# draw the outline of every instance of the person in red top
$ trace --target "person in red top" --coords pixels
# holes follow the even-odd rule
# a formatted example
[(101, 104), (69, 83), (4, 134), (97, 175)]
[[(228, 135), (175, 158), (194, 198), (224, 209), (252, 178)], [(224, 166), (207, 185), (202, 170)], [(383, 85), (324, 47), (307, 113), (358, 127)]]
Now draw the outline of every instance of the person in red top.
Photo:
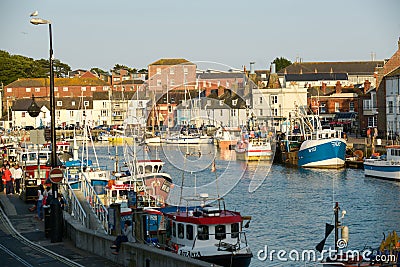
[(3, 174), (3, 178), (6, 182), (6, 194), (12, 194), (13, 188), (12, 175), (10, 170), (9, 169), (9, 165), (5, 165), (5, 168)]

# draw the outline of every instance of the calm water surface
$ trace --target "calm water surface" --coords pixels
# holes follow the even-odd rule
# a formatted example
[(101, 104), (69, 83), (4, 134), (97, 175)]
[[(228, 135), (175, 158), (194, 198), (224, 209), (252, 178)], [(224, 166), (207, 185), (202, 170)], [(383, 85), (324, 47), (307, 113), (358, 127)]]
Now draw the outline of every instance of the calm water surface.
[[(363, 170), (350, 169), (336, 170), (320, 170), (289, 168), (279, 165), (267, 166), (261, 169), (267, 176), (263, 180), (254, 176), (255, 171), (261, 172), (260, 165), (252, 163), (248, 164), (234, 160), (234, 151), (219, 152), (211, 145), (189, 147), (170, 146), (150, 147), (149, 153), (153, 158), (157, 156), (166, 162), (163, 170), (171, 175), (175, 184), (179, 185), (184, 184), (185, 188), (190, 187), (187, 192), (192, 193), (195, 184), (197, 193), (207, 192), (214, 195), (216, 191), (225, 196), (227, 208), (239, 211), (244, 215), (253, 216), (247, 232), (247, 238), (254, 255), (251, 266), (314, 266), (316, 263), (270, 260), (261, 261), (257, 257), (257, 252), (268, 246), (268, 250), (299, 251), (313, 249), (324, 238), (325, 223), (334, 223), (333, 208), (334, 202), (338, 202), (341, 209), (347, 212), (342, 222), (350, 228), (349, 249), (362, 249), (366, 246), (378, 247), (385, 233), (395, 230), (400, 234), (400, 183), (365, 177)], [(116, 151), (115, 147), (104, 145), (95, 147), (101, 165), (106, 165), (112, 170)], [(118, 147), (117, 151), (121, 162), (131, 150)], [(249, 185), (257, 178), (260, 185), (254, 192), (249, 192)], [(325, 248), (334, 246), (333, 233), (327, 240)], [(217, 172), (211, 172), (211, 165), (215, 156)], [(180, 195), (180, 187), (178, 186), (171, 192), (176, 195)], [(138, 148), (137, 153), (139, 157), (144, 156), (143, 148)], [(219, 182), (215, 183), (216, 176)]]

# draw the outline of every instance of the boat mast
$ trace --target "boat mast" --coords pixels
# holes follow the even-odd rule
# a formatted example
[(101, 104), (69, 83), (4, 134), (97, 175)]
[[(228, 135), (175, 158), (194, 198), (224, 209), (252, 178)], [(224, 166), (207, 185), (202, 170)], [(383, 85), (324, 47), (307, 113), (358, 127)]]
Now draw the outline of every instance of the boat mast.
[(335, 218), (335, 248), (336, 254), (338, 251), (338, 246), (339, 234), (338, 230), (340, 226), (339, 217), (339, 212), (340, 208), (339, 207), (338, 202), (335, 202), (334, 212)]

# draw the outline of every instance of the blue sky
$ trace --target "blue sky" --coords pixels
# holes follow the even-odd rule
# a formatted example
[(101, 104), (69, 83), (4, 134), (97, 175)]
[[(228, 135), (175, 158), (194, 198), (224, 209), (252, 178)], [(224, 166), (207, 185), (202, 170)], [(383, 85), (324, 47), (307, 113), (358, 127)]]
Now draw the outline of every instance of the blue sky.
[(72, 69), (98, 67), (104, 70), (109, 70), (117, 63), (141, 69), (160, 58), (185, 58), (194, 62), (201, 61), (212, 61), (239, 68), (254, 60), (256, 69), (269, 68), (270, 62), (277, 57), (284, 57), (294, 62), (298, 56), (304, 61), (362, 61), (371, 59), (371, 52), (380, 60), (391, 57), (397, 49), (397, 42), (400, 35), (400, 1), (396, 0), (336, 0), (332, 1), (316, 0), (291, 0), (279, 1), (259, 0), (247, 1), (205, 0), (201, 1), (181, 0), (150, 0), (146, 1), (120, 0), (105, 1), (73, 0), (64, 1), (54, 0), (1, 0), (0, 5), (0, 49), (15, 54), (19, 54), (37, 59), (48, 57), (49, 36), (47, 25), (35, 26), (29, 23), (29, 13), (39, 10), (39, 17), (52, 21), (53, 33), (53, 45), (55, 57), (70, 65)]

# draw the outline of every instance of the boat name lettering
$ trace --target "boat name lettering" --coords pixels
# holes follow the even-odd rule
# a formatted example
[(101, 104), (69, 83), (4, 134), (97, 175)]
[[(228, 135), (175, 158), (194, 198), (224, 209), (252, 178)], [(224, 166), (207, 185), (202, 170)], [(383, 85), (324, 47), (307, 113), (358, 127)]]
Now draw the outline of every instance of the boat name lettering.
[(316, 150), (316, 147), (314, 147), (307, 150), (310, 152), (316, 152), (317, 148)]
[(332, 141), (331, 143), (333, 147), (339, 147), (341, 142), (339, 141)]
[(197, 258), (201, 257), (201, 253), (198, 251), (182, 251), (181, 249), (180, 254), (182, 256), (184, 256), (193, 258)]

